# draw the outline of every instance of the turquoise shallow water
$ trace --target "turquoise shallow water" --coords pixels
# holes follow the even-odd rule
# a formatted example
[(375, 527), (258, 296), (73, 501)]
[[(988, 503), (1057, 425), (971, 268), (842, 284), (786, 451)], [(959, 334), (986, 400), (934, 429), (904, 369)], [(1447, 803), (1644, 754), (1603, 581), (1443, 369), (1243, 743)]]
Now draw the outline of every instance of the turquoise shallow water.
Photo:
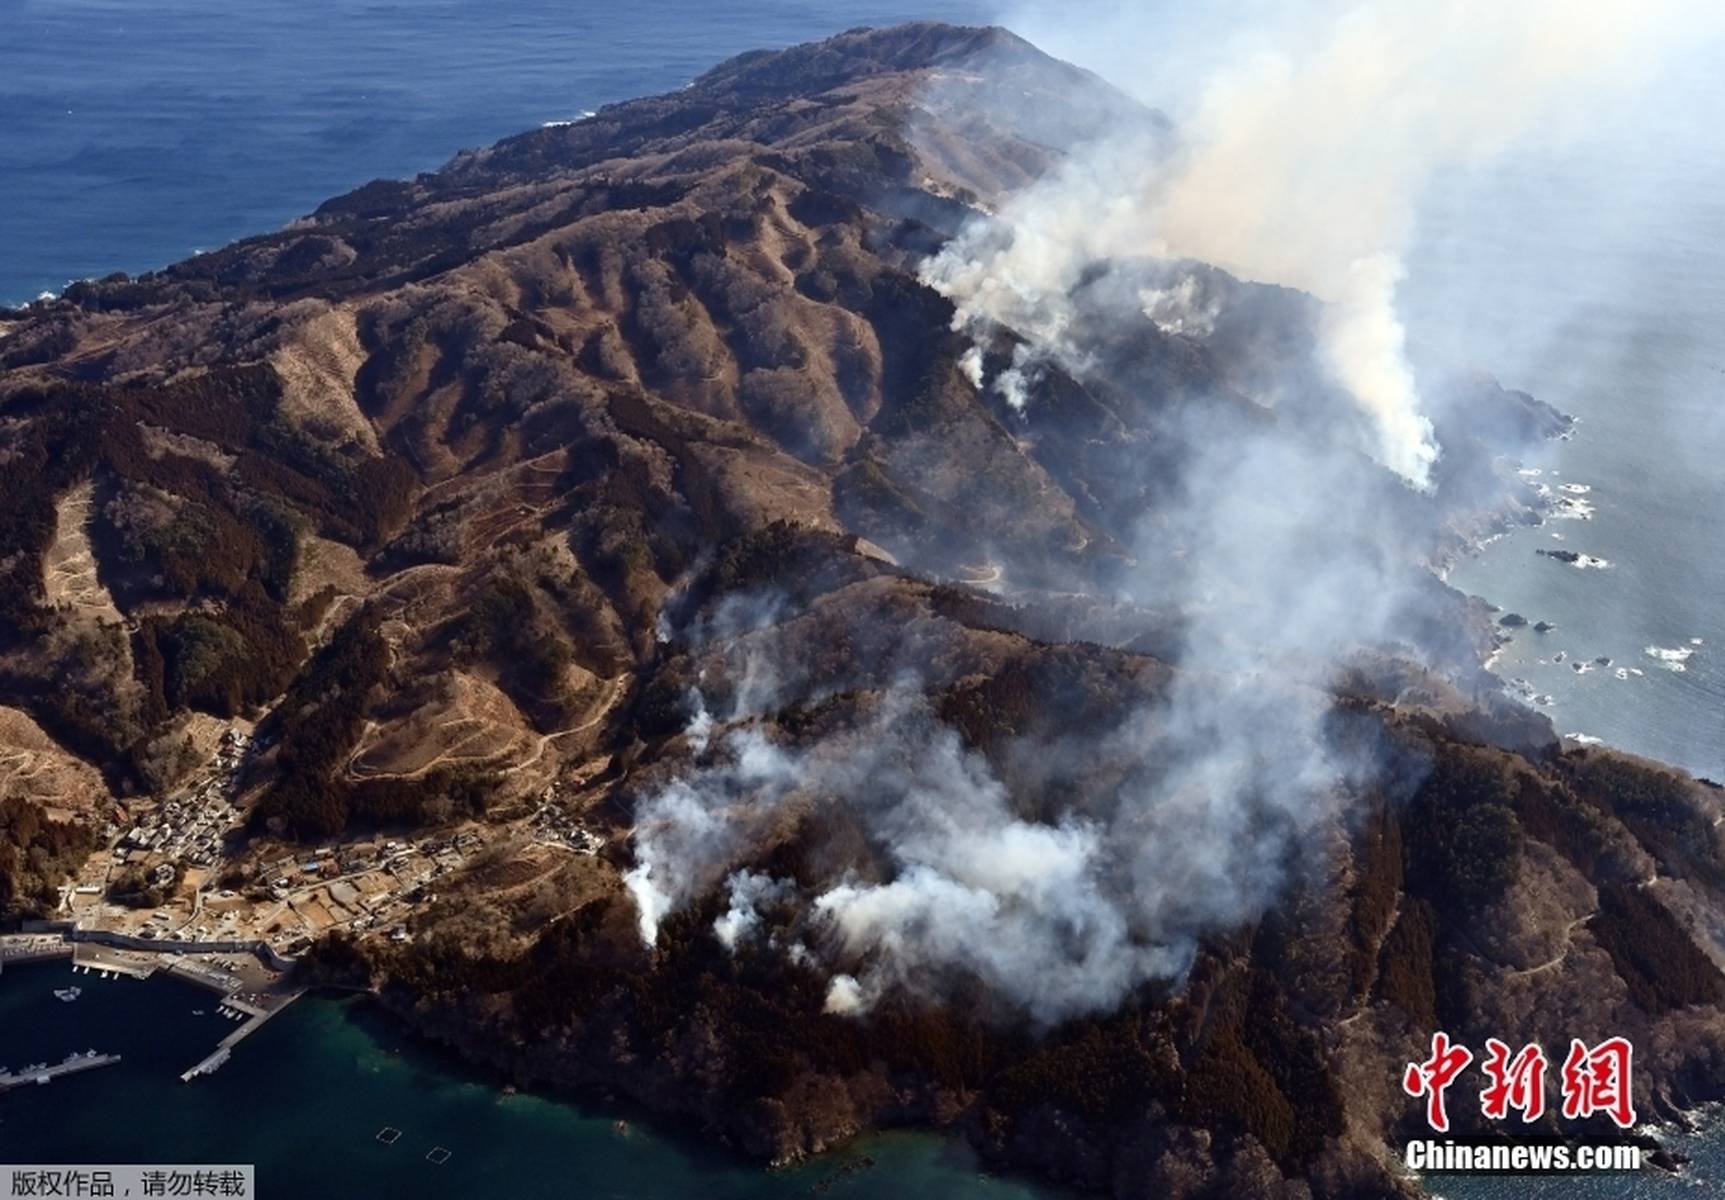
[[(469, 1197), (648, 1200), (781, 1200), (819, 1194), (846, 1200), (1057, 1200), (1061, 1192), (984, 1172), (964, 1145), (936, 1135), (907, 1132), (876, 1134), (814, 1162), (785, 1171), (766, 1171), (704, 1143), (655, 1129), (641, 1114), (530, 1094), (505, 1094), (435, 1049), (417, 1043), (360, 1000), (307, 997), (248, 1039), (216, 1074), (183, 1085), (177, 1078), (233, 1026), (215, 1014), (212, 994), (174, 979), (99, 979), (57, 963), (13, 968), (0, 977), (0, 1065), (17, 1067), (91, 1049), (123, 1055), (121, 1064), (0, 1095), (0, 1162), (254, 1162), (263, 1200), (313, 1200), (408, 1195), (420, 1200), (464, 1200)], [(1656, 1198), (1725, 1192), (1725, 1143), (1716, 1118), (1671, 1144), (1695, 1163), (1681, 1180), (1648, 1170), (1640, 1176), (1556, 1179), (1431, 1177), (1432, 1190), (1450, 1200), (1508, 1200), (1512, 1197)], [(61, 1004), (51, 993), (73, 981), (84, 990), (79, 1001)], [(436, 1145), (452, 1151), (448, 1162), (435, 1166), (424, 1157)], [(392, 1146), (374, 1140), (386, 1124), (403, 1132)]]
[[(0, 977), (0, 1065), (17, 1067), (93, 1048), (124, 1056), (120, 1064), (0, 1095), (0, 1162), (255, 1162), (263, 1200), (403, 1196), (434, 1200), (474, 1197), (659, 1200), (776, 1200), (818, 1193), (846, 1200), (933, 1196), (961, 1200), (1031, 1200), (1056, 1194), (982, 1172), (967, 1148), (949, 1139), (917, 1133), (878, 1134), (798, 1169), (767, 1171), (702, 1143), (661, 1132), (634, 1112), (593, 1108), (539, 1095), (505, 1094), (436, 1051), (417, 1044), (360, 1001), (307, 997), (245, 1040), (217, 1073), (183, 1085), (177, 1078), (233, 1026), (215, 1014), (212, 994), (172, 979), (101, 980), (57, 963), (13, 968)], [(53, 990), (75, 980), (84, 994), (70, 1005), (54, 999)], [(447, 1163), (434, 1166), (424, 1156), (437, 1145), (452, 1151)], [(403, 1132), (392, 1146), (374, 1140), (386, 1124)]]

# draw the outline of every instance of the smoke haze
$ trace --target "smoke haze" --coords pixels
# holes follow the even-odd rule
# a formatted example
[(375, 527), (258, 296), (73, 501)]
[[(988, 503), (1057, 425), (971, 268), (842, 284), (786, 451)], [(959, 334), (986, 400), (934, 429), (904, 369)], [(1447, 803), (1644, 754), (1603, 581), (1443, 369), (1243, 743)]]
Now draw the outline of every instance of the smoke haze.
[[(1438, 447), (1420, 400), (1395, 303), (1421, 192), (1437, 172), (1487, 162), (1528, 137), (1574, 135), (1652, 68), (1661, 50), (1721, 18), (1689, 0), (1572, 4), (1551, 0), (1505, 6), (1482, 0), (1120, 7), (1090, 22), (1052, 21), (1035, 9), (1006, 21), (1056, 55), (1099, 67), (1131, 92), (1176, 114), (1177, 148), (1166, 158), (1102, 132), (1091, 153), (1010, 203), (999, 228), (974, 231), (930, 264), (928, 280), (959, 303), (962, 320), (1003, 322), (1057, 352), (1070, 314), (1058, 303), (1091, 261), (1140, 254), (1211, 262), (1247, 279), (1296, 287), (1329, 301), (1322, 338), (1328, 368), (1372, 420), (1377, 459), (1416, 487), (1427, 486)], [(1201, 78), (1167, 66), (1189, 60), (1203, 64)]]
[[(934, 716), (914, 655), (892, 652), (888, 631), (868, 631), (893, 677), (845, 681), (875, 699), (859, 723), (802, 745), (779, 741), (762, 717), (812, 696), (808, 678), (780, 637), (796, 608), (779, 597), (752, 597), (685, 636), (700, 646), (728, 639), (740, 688), (724, 703), (695, 688), (688, 770), (637, 797), (636, 867), (627, 877), (649, 945), (668, 914), (714, 892), (725, 899), (711, 932), (730, 950), (754, 943), (827, 972), (829, 1011), (861, 1012), (891, 988), (936, 995), (973, 980), (1041, 1024), (1115, 1006), (1137, 986), (1181, 977), (1206, 935), (1258, 918), (1346, 824), (1366, 790), (1396, 795), (1418, 785), (1423, 767), (1361, 737), (1337, 738), (1329, 689), (1338, 671), (1365, 656), (1391, 656), (1443, 672), (1456, 663), (1408, 631), (1430, 614), (1428, 555), (1446, 517), (1497, 495), (1442, 471), (1438, 411), (1422, 398), (1397, 305), (1423, 192), (1440, 173), (1490, 163), (1528, 138), (1578, 134), (1591, 112), (1643, 76), (1698, 6), (1676, 2), (1494, 5), (1481, 0), (1383, 5), (1317, 1), (1225, 6), (1200, 18), (1122, 9), (1088, 26), (1007, 20), (1052, 53), (1094, 66), (1174, 116), (1174, 135), (1143, 121), (1099, 128), (1058, 169), (972, 221), (923, 265), (923, 280), (950, 299), (972, 348), (951, 365), (984, 398), (999, 396), (1026, 447), (1053, 433), (1038, 410), (1044, 370), (1130, 390), (1114, 341), (1219, 349), (1232, 304), (1290, 307), (1287, 295), (1217, 279), (1208, 262), (1250, 282), (1302, 289), (1323, 301), (1310, 329), (1321, 386), (1271, 360), (1252, 398), (1281, 419), (1241, 421), (1233, 396), (1191, 396), (1162, 415), (1155, 461), (1123, 466), (1118, 494), (1156, 499), (1110, 516), (1126, 533), (1131, 563), (1112, 584), (1121, 599), (1180, 617), (1166, 660), (1177, 668), (1156, 698), (1127, 705), (1113, 726), (1053, 743), (1024, 739), (1004, 752), (1051, 793), (1098, 761), (1116, 766), (1111, 784), (1037, 816), (999, 771)], [(809, 889), (759, 870), (760, 848), (811, 812), (842, 808), (874, 852), (873, 865)], [(1352, 400), (1337, 412), (1326, 387)]]
[[(1268, 432), (1251, 438), (1197, 410), (1178, 434), (1187, 451), (1182, 490), (1138, 529), (1139, 569), (1122, 583), (1135, 602), (1184, 611), (1173, 678), (1154, 700), (1127, 701), (1114, 726), (1055, 741), (1023, 740), (1006, 750), (1029, 801), (937, 718), (923, 697), (930, 684), (886, 631), (864, 630), (890, 679), (860, 670), (842, 689), (810, 687), (786, 628), (797, 609), (777, 597), (725, 601), (726, 619), (701, 623), (691, 636), (725, 659), (725, 702), (696, 689), (686, 736), (697, 758), (690, 768), (637, 799), (636, 866), (627, 876), (645, 943), (654, 944), (665, 916), (722, 887), (728, 904), (711, 930), (729, 949), (765, 936), (770, 949), (830, 971), (829, 1010), (859, 1013), (892, 988), (935, 997), (973, 980), (1040, 1024), (1115, 1007), (1138, 985), (1183, 976), (1204, 937), (1258, 918), (1291, 881), (1324, 862), (1315, 847), (1343, 829), (1366, 788), (1410, 789), (1424, 768), (1333, 737), (1328, 681), (1333, 668), (1363, 648), (1422, 658), (1423, 651), (1400, 635), (1418, 567), (1384, 507), (1348, 505), (1369, 466), (1337, 446)], [(805, 818), (837, 809), (876, 851), (876, 868), (803, 893), (752, 865)], [(875, 694), (864, 719), (810, 742), (780, 745), (761, 718), (834, 690)], [(1041, 793), (1066, 794), (1099, 763), (1112, 764), (1108, 780), (1043, 818), (1025, 815)], [(765, 935), (759, 910), (782, 910)]]

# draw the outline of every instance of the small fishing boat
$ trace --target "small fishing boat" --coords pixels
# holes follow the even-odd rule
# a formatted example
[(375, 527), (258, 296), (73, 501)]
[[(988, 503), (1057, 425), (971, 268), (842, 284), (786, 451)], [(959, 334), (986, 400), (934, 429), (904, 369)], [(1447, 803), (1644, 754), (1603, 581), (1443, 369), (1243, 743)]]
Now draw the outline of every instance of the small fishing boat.
[(81, 996), (81, 988), (75, 985), (70, 987), (61, 989), (55, 989), (54, 993), (55, 997), (63, 1002), (70, 1002), (75, 1001)]

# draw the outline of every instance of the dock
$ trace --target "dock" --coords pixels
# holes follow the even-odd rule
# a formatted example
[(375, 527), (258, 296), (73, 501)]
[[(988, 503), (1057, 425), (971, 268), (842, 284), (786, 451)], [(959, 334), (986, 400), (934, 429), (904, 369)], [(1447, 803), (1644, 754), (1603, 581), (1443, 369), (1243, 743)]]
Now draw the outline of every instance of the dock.
[(182, 1082), (188, 1082), (202, 1075), (212, 1074), (222, 1065), (226, 1063), (231, 1055), (231, 1046), (225, 1041), (213, 1052), (180, 1076)]
[(99, 950), (78, 952), (84, 948), (75, 948), (72, 956), (74, 973), (96, 974), (104, 978), (112, 977), (117, 978), (124, 977), (148, 979), (156, 969), (154, 965), (133, 963), (110, 954), (102, 954)]
[(57, 936), (50, 934), (0, 934), (0, 974), (8, 966), (70, 958), (73, 953), (73, 946)]
[(234, 1047), (272, 1017), (286, 1008), (303, 993), (295, 992), (274, 1007), (266, 1009), (251, 1005), (230, 997), (224, 1001), (226, 1007), (241, 1011), (248, 1015), (247, 1019), (219, 1042), (215, 1050), (180, 1076), (182, 1082), (189, 1082), (200, 1076), (213, 1073), (229, 1060)]
[(82, 1055), (72, 1054), (58, 1064), (29, 1067), (17, 1072), (0, 1072), (0, 1092), (31, 1084), (44, 1085), (58, 1077), (121, 1062), (120, 1055), (99, 1054), (93, 1051)]

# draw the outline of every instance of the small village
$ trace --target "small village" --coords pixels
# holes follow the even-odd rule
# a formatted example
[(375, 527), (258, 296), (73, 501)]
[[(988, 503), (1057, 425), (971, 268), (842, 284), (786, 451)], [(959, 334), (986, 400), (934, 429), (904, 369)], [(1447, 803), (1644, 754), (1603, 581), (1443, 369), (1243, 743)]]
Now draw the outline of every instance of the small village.
[[(236, 1024), (212, 1053), (182, 1073), (185, 1080), (219, 1069), (235, 1045), (302, 994), (292, 971), (295, 960), (319, 938), (337, 930), (406, 942), (413, 938), (413, 918), (436, 899), (440, 883), (492, 850), (509, 856), (534, 847), (575, 855), (597, 856), (606, 841), (573, 814), (569, 783), (553, 780), (501, 822), (468, 821), (411, 836), (355, 838), (320, 846), (296, 846), (248, 834), (242, 769), (255, 747), (251, 730), (236, 722), (222, 729), (207, 762), (169, 795), (117, 808), (102, 830), (103, 845), (61, 891), (60, 905), (49, 919), (27, 922), (23, 932), (0, 935), (0, 970), (31, 962), (69, 958), (74, 975), (142, 979), (162, 971), (217, 994), (216, 1013)], [(34, 1063), (22, 1076), (0, 1078), (0, 1091), (20, 1081), (38, 1082), (118, 1061), (117, 1057), (93, 1054), (55, 1067)], [(73, 1002), (82, 991), (75, 982), (54, 995)]]
[(64, 888), (58, 917), (82, 929), (173, 945), (258, 943), (282, 959), (292, 959), (328, 932), (377, 933), (401, 942), (412, 938), (411, 917), (435, 898), (439, 881), (462, 869), (487, 848), (515, 838), (581, 855), (596, 855), (606, 842), (569, 811), (562, 781), (546, 785), (527, 817), (499, 825), (470, 821), (413, 836), (358, 838), (321, 846), (294, 848), (270, 839), (248, 840), (239, 783), (253, 735), (236, 724), (222, 732), (214, 756), (189, 781), (156, 803), (141, 802), (103, 830), (106, 847), (92, 855), (76, 879)]

